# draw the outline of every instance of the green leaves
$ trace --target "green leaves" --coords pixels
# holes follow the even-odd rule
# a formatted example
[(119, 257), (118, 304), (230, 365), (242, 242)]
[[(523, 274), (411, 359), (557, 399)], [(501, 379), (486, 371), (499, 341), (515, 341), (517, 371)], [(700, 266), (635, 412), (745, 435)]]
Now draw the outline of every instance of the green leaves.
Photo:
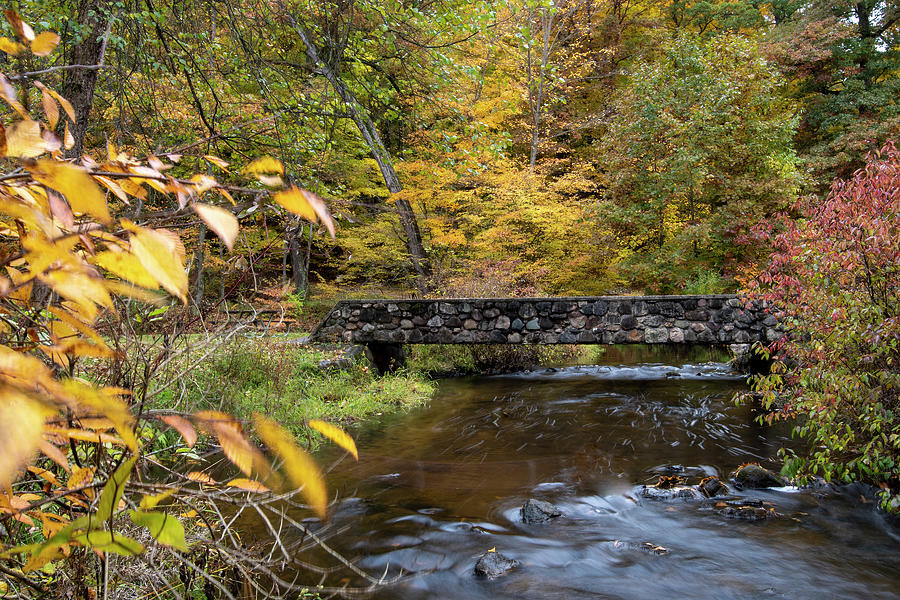
[(90, 530), (88, 532), (74, 536), (72, 540), (97, 551), (106, 552), (110, 552), (125, 556), (131, 556), (139, 554), (144, 551), (144, 546), (135, 540), (121, 534), (115, 532), (104, 530)]
[(171, 547), (183, 552), (189, 551), (185, 538), (185, 532), (182, 523), (175, 517), (166, 513), (158, 512), (149, 512), (137, 510), (133, 510), (128, 513), (133, 522), (148, 529), (153, 537), (160, 543)]
[(104, 487), (99, 500), (97, 510), (94, 516), (101, 521), (109, 521), (112, 517), (123, 495), (132, 471), (137, 460), (137, 456), (133, 456), (132, 458), (126, 461), (119, 466), (107, 482)]

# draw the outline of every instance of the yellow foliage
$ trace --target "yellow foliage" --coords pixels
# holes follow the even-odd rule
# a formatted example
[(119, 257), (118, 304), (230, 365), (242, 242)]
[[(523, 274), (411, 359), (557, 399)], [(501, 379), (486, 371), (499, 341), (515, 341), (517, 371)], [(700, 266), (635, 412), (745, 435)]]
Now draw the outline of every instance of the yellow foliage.
[[(152, 155), (143, 163), (110, 143), (104, 163), (86, 159), (80, 164), (62, 160), (59, 121), (63, 119), (66, 145), (72, 140), (68, 129), (75, 116), (72, 105), (52, 89), (36, 82), (47, 125), (29, 116), (9, 79), (0, 72), (0, 96), (15, 112), (0, 125), (0, 154), (12, 168), (0, 180), (0, 330), (4, 334), (0, 341), (0, 513), (33, 527), (40, 521), (46, 542), (3, 551), (0, 559), (24, 553), (26, 573), (68, 554), (70, 546), (83, 544), (99, 552), (139, 553), (143, 546), (107, 527), (125, 506), (122, 496), (142, 447), (128, 390), (100, 386), (71, 376), (79, 357), (109, 358), (115, 354), (95, 327), (101, 313), (115, 311), (114, 297), (121, 294), (153, 302), (160, 287), (186, 304), (189, 297), (184, 245), (176, 231), (122, 218), (123, 207), (133, 199), (147, 200), (150, 188), (183, 210), (189, 206), (230, 249), (238, 236), (239, 226), (233, 210), (199, 202), (202, 194), (212, 190), (231, 201), (228, 190), (207, 174), (181, 179), (166, 174), (171, 165)], [(251, 479), (232, 479), (227, 486), (262, 493), (283, 483), (264, 455), (250, 441), (241, 424), (227, 415), (208, 411), (194, 416), (200, 429), (216, 436), (226, 456)], [(259, 434), (281, 459), (294, 487), (301, 489), (320, 516), (325, 516), (326, 491), (318, 467), (278, 425), (261, 419)], [(52, 32), (36, 33), (9, 9), (4, 13), (20, 41), (0, 37), (0, 52), (46, 56), (55, 50), (60, 38)], [(39, 510), (47, 495), (14, 495), (12, 489), (25, 467), (43, 480), (44, 491), (63, 507), (67, 503), (86, 515), (72, 521)], [(335, 232), (331, 216), (319, 196), (293, 187), (282, 198), (288, 209)], [(71, 465), (67, 452), (81, 444), (112, 445), (109, 454), (123, 459), (113, 475), (104, 475), (104, 469)], [(184, 545), (178, 522), (166, 523), (164, 514), (133, 512), (132, 520), (150, 526), (156, 540), (180, 548)], [(284, 170), (280, 162), (267, 158), (253, 162), (246, 171), (273, 185)], [(171, 414), (159, 418), (179, 432), (190, 447), (198, 435), (188, 418)], [(30, 462), (42, 454), (72, 474), (62, 484), (53, 473)], [(320, 431), (356, 455), (352, 440), (338, 429), (322, 424)], [(177, 490), (143, 498), (141, 508), (150, 509)], [(99, 475), (108, 477), (96, 503), (92, 486)], [(216, 483), (207, 474), (190, 472), (187, 478), (205, 483)], [(204, 159), (224, 170), (228, 162), (208, 154)], [(175, 163), (180, 157), (166, 154)]]

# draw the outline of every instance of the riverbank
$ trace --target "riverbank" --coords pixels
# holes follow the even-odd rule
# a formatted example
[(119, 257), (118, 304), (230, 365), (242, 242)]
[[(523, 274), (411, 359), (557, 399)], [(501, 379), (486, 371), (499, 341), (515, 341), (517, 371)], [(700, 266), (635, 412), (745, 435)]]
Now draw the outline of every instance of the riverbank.
[[(380, 377), (373, 373), (364, 357), (354, 361), (346, 361), (342, 369), (320, 368), (322, 361), (333, 361), (343, 356), (343, 348), (295, 344), (289, 336), (237, 337), (222, 344), (212, 352), (202, 353), (195, 351), (196, 358), (189, 369), (168, 369), (151, 394), (153, 408), (192, 412), (200, 410), (217, 410), (248, 420), (254, 412), (265, 414), (301, 437), (308, 435), (304, 424), (314, 418), (345, 426), (380, 415), (409, 410), (428, 402), (436, 388), (429, 377), (411, 370)], [(169, 380), (178, 377), (178, 385), (169, 385)]]

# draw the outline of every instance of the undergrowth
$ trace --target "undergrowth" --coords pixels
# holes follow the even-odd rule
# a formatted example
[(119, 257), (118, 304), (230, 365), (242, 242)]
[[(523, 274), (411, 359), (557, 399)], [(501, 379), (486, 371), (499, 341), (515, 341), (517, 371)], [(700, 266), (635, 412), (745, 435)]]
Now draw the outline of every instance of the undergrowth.
[(434, 393), (434, 385), (423, 375), (408, 371), (381, 377), (373, 375), (364, 357), (343, 370), (323, 370), (319, 365), (320, 361), (339, 357), (343, 350), (327, 350), (319, 347), (299, 345), (280, 338), (242, 338), (223, 346), (182, 375), (183, 380), (177, 388), (168, 388), (154, 396), (154, 407), (181, 410), (215, 409), (243, 418), (248, 418), (255, 412), (267, 415), (296, 434), (307, 435), (304, 423), (311, 419), (319, 419), (342, 424), (347, 424), (394, 411), (406, 410), (425, 403)]

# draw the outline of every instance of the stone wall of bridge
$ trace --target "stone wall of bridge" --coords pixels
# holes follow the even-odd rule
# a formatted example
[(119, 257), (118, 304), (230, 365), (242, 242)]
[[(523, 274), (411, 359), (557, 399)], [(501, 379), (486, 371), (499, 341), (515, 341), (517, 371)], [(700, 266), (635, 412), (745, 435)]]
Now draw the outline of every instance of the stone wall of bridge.
[(625, 296), (546, 298), (405, 300), (347, 300), (338, 302), (310, 337), (310, 341), (367, 344), (664, 344), (746, 344), (758, 341), (773, 341), (779, 337), (776, 318), (764, 305), (749, 302), (732, 295), (706, 296)]

